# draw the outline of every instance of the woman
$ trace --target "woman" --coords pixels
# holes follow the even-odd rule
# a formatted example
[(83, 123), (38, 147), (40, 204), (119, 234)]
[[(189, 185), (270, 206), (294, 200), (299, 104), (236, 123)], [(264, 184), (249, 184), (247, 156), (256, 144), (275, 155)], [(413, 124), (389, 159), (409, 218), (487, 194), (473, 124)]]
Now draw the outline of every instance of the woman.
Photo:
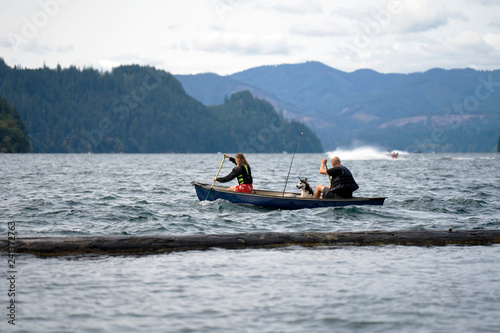
[(224, 153), (224, 157), (227, 157), (232, 163), (236, 164), (231, 173), (224, 177), (214, 178), (214, 181), (222, 182), (222, 183), (230, 181), (237, 177), (238, 181), (238, 185), (232, 186), (227, 190), (246, 193), (251, 193), (253, 190), (253, 180), (251, 174), (251, 170), (249, 165), (242, 153), (237, 153), (234, 158)]

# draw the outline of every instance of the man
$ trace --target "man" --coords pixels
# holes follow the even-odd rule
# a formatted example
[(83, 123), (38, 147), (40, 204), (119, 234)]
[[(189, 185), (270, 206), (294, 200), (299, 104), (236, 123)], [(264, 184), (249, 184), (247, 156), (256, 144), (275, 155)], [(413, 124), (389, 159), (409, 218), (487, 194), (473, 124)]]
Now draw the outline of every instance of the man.
[(340, 159), (335, 155), (331, 160), (333, 168), (327, 169), (326, 164), (327, 159), (322, 159), (321, 161), (320, 174), (328, 174), (331, 178), (331, 182), (330, 187), (322, 185), (317, 186), (314, 193), (313, 198), (320, 198), (320, 195), (323, 194), (323, 199), (337, 199), (352, 198), (352, 192), (358, 189), (359, 187), (355, 181), (350, 171), (345, 167), (341, 165)]

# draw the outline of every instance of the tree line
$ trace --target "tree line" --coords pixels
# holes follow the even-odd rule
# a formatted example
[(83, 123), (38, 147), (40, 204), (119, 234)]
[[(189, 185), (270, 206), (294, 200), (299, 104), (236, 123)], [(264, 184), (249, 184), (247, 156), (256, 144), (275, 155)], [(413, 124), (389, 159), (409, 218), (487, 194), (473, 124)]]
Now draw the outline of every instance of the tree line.
[(0, 153), (28, 153), (31, 149), (26, 129), (16, 108), (10, 105), (6, 99), (2, 97), (0, 100)]
[(131, 65), (118, 67), (107, 73), (90, 68), (79, 69), (74, 66), (63, 69), (59, 66), (55, 68), (24, 69), (16, 67), (9, 67), (0, 57), (0, 94), (16, 107), (28, 133), (33, 152), (38, 153), (194, 153), (205, 153), (225, 151), (259, 152), (266, 153), (272, 152), (293, 151), (299, 133), (304, 132), (298, 152), (322, 152), (323, 148), (318, 138), (309, 128), (298, 122), (288, 121), (267, 102), (257, 99), (247, 92), (240, 92), (227, 97), (223, 104), (209, 107), (186, 94), (180, 82), (169, 73), (146, 66)]

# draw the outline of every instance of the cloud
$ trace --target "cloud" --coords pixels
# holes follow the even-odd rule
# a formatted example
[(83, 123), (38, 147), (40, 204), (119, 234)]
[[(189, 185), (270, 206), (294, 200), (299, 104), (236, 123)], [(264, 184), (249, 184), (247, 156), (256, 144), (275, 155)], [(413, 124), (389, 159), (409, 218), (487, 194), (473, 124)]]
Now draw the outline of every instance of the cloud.
[(10, 34), (9, 37), (0, 37), (0, 47), (7, 49), (12, 49), (15, 53), (19, 53), (26, 52), (35, 54), (39, 55), (43, 55), (49, 53), (66, 53), (71, 52), (75, 49), (73, 45), (63, 45), (55, 47), (52, 47), (45, 43), (41, 43), (36, 39), (29, 39), (19, 35), (15, 34)]
[(473, 31), (463, 31), (449, 40), (445, 47), (455, 51), (463, 51), (472, 52), (480, 54), (486, 54), (496, 51), (492, 46), (485, 42), (481, 35)]
[(463, 68), (467, 67), (479, 69), (489, 66), (494, 66), (498, 69), (497, 62), (491, 60), (500, 58), (500, 53), (478, 33), (470, 30), (466, 30), (450, 37), (439, 40), (428, 39), (416, 45), (416, 51), (412, 52), (407, 49), (405, 53), (412, 58), (415, 63), (420, 65), (425, 64), (427, 68), (435, 67), (452, 68)]
[(488, 24), (489, 27), (500, 28), (500, 16), (495, 16), (491, 18)]
[(34, 40), (30, 40), (22, 49), (24, 51), (32, 53), (39, 55), (43, 55), (49, 53), (65, 53), (72, 52), (74, 49), (73, 45), (67, 45), (59, 46), (55, 48), (50, 46), (46, 44), (40, 43), (38, 41)]
[(171, 31), (176, 31), (181, 30), (185, 27), (180, 23), (175, 23), (177, 24), (174, 24), (167, 26), (167, 29)]
[(9, 39), (4, 37), (0, 37), (0, 47), (6, 48), (10, 48), (14, 45), (13, 44)]
[(74, 49), (73, 45), (64, 45), (66, 46), (61, 46), (54, 49), (53, 48), (53, 52), (60, 53), (65, 53), (74, 51)]
[(476, 2), (484, 6), (496, 6), (500, 5), (500, 2), (499, 4), (498, 0), (474, 0), (474, 2)]
[(500, 34), (488, 33), (482, 36), (485, 42), (492, 46), (493, 47), (497, 50), (500, 51)]
[(434, 67), (473, 67), (479, 69), (498, 69), (500, 48), (500, 0), (440, 0), (351, 0), (347, 1), (303, 0), (214, 0), (190, 2), (168, 2), (157, 0), (142, 2), (129, 1), (125, 7), (118, 0), (111, 0), (104, 3), (94, 0), (83, 3), (71, 1), (71, 5), (60, 6), (59, 14), (29, 35), (24, 18), (31, 20), (34, 13), (43, 12), (41, 4), (50, 0), (32, 0), (32, 5), (14, 1), (0, 2), (0, 55), (13, 63), (31, 67), (41, 66), (45, 60), (49, 64), (99, 66), (111, 67), (132, 63), (156, 65), (172, 72), (194, 73), (207, 70), (220, 73), (229, 73), (260, 65), (318, 60), (342, 70), (369, 68), (385, 72), (404, 72), (421, 71)]
[(406, 1), (402, 13), (399, 15), (394, 15), (390, 31), (398, 33), (418, 33), (436, 29), (449, 24), (451, 19), (466, 21), (470, 20), (465, 15), (455, 11), (451, 11), (444, 7), (435, 8), (433, 3)]
[(294, 24), (290, 26), (289, 31), (292, 34), (301, 35), (311, 37), (319, 37), (338, 36), (342, 35), (347, 34), (347, 30), (344, 26), (340, 26), (339, 24), (332, 20), (331, 22), (322, 22), (300, 23)]
[(237, 5), (241, 5), (244, 1), (228, 0), (210, 0), (208, 3), (210, 7), (214, 10), (220, 20), (224, 20), (227, 14), (231, 12), (235, 9)]
[(398, 34), (419, 33), (429, 31), (449, 24), (452, 19), (467, 21), (469, 18), (457, 11), (450, 11), (444, 6), (437, 7), (435, 2), (427, 0), (407, 0), (405, 1), (391, 1), (382, 5), (375, 6), (363, 5), (348, 7), (338, 7), (332, 10), (330, 14), (336, 20), (343, 19), (348, 21), (347, 25), (354, 31), (358, 31), (373, 35)]
[(243, 34), (230, 33), (223, 34), (215, 33), (210, 36), (204, 36), (193, 41), (192, 46), (195, 49), (210, 52), (224, 53), (227, 52), (236, 54), (257, 55), (265, 55), (278, 54), (285, 55), (289, 53), (289, 48), (286, 39), (279, 35), (255, 36)]
[(276, 4), (270, 7), (274, 10), (283, 13), (298, 14), (303, 15), (313, 13), (322, 13), (323, 11), (322, 5), (320, 1), (316, 0), (312, 1), (289, 1), (282, 3)]
[(165, 63), (164, 61), (156, 58), (144, 56), (134, 53), (124, 53), (126, 54), (121, 54), (107, 58), (99, 60), (99, 64), (104, 67), (108, 69), (119, 66), (123, 64), (134, 64), (146, 66), (146, 65), (157, 66), (164, 65)]

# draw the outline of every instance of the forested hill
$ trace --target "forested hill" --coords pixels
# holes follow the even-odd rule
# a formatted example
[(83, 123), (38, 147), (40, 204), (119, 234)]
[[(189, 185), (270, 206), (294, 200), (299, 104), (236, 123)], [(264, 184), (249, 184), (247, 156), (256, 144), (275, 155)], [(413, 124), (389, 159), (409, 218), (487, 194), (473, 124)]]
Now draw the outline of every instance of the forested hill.
[(186, 94), (180, 82), (170, 74), (154, 68), (134, 65), (115, 68), (110, 72), (101, 72), (94, 69), (60, 68), (21, 69), (16, 67), (9, 67), (0, 57), (0, 96), (4, 96), (17, 109), (27, 128), (33, 151), (39, 153), (87, 152), (163, 153), (170, 152), (184, 153), (221, 152), (272, 152), (293, 151), (298, 135), (303, 131), (303, 137), (297, 151), (304, 152), (323, 152), (320, 141), (310, 129), (300, 123), (286, 121), (269, 103), (255, 98), (247, 92), (236, 93), (221, 105), (208, 107)]
[(25, 153), (30, 151), (30, 145), (24, 124), (15, 108), (11, 106), (5, 98), (0, 98), (0, 153)]
[(284, 151), (290, 152), (294, 151), (299, 135), (301, 136), (299, 143), (297, 147), (297, 152), (323, 152), (320, 141), (310, 128), (294, 120), (288, 122), (283, 119), (283, 116), (277, 113), (272, 105), (267, 102), (256, 98), (249, 91), (244, 91), (235, 93), (221, 105), (213, 106), (209, 108), (213, 113), (225, 120), (222, 124), (216, 127), (216, 132), (229, 131), (230, 136), (242, 138), (244, 139), (226, 143), (227, 149), (231, 151), (256, 152), (264, 152), (280, 153)]

